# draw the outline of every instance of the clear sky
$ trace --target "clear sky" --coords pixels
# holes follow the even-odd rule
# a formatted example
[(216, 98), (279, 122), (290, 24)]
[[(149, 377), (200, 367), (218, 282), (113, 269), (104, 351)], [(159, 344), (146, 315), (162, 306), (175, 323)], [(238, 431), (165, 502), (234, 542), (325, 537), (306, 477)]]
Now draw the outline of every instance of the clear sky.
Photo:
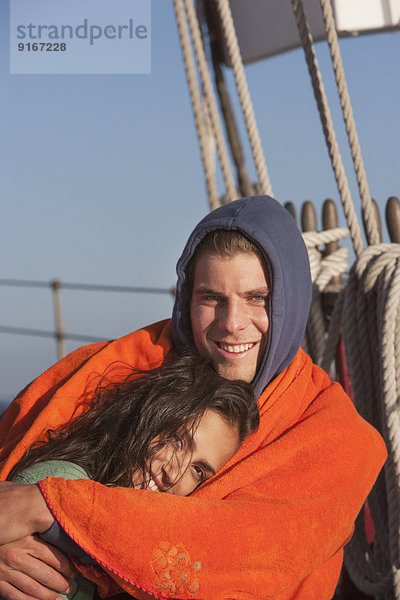
[[(1, 259), (0, 278), (111, 284), (171, 288), (175, 280), (175, 262), (192, 227), (208, 210), (203, 174), (185, 78), (172, 4), (169, 0), (152, 0), (152, 75), (9, 75), (9, 1), (0, 0), (0, 117)], [(247, 67), (247, 75), (275, 196), (282, 202), (290, 200), (299, 208), (304, 200), (312, 200), (318, 208), (326, 197), (338, 198), (302, 50), (297, 50)], [(372, 195), (382, 207), (390, 195), (400, 195), (400, 126), (399, 33), (388, 33), (341, 41), (342, 53)], [(63, 290), (64, 328), (69, 332), (112, 338), (171, 315), (172, 297), (71, 291)], [(0, 398), (9, 400), (30, 380), (56, 360), (55, 340), (0, 333)], [(46, 329), (53, 328), (51, 291), (0, 286), (0, 325)], [(357, 210), (359, 203), (325, 44), (318, 44), (318, 54)], [(67, 342), (68, 351), (80, 344)]]

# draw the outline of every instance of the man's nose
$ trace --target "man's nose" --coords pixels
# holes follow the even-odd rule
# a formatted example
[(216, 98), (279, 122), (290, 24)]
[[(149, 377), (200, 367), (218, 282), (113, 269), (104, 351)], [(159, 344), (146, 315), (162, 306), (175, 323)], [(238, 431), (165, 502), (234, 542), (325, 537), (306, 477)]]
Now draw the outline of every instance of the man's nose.
[(240, 299), (229, 299), (220, 309), (218, 315), (218, 320), (219, 326), (227, 331), (227, 332), (232, 333), (245, 329), (248, 323), (248, 317), (244, 306)]

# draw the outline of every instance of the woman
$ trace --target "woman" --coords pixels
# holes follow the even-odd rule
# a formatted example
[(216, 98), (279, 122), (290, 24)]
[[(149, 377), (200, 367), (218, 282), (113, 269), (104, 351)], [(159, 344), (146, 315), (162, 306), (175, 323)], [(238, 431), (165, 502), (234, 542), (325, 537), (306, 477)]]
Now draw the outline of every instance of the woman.
[[(218, 375), (207, 361), (198, 357), (184, 356), (167, 365), (142, 374), (137, 379), (138, 371), (132, 371), (122, 384), (104, 384), (104, 378), (86, 404), (89, 409), (59, 430), (46, 432), (47, 440), (29, 449), (11, 472), (9, 478), (22, 483), (34, 483), (49, 476), (76, 479), (91, 478), (105, 485), (129, 487), (186, 496), (212, 476), (235, 454), (241, 443), (258, 426), (259, 418), (257, 405), (251, 385), (241, 381), (229, 381)], [(41, 537), (53, 543), (84, 564), (97, 563), (75, 544), (56, 524)], [(95, 587), (81, 577), (77, 588), (68, 596), (74, 600), (92, 598)]]

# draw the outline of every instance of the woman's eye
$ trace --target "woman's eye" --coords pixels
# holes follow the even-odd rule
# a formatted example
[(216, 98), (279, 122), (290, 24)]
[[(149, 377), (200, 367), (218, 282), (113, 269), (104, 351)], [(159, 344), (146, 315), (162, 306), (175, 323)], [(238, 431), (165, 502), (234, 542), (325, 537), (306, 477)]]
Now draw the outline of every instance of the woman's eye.
[(183, 440), (178, 436), (174, 436), (173, 438), (173, 442), (175, 447), (177, 450), (181, 450), (183, 447)]
[(196, 474), (196, 476), (200, 483), (204, 482), (206, 480), (206, 476), (205, 473), (202, 468), (196, 465), (193, 465), (193, 468)]

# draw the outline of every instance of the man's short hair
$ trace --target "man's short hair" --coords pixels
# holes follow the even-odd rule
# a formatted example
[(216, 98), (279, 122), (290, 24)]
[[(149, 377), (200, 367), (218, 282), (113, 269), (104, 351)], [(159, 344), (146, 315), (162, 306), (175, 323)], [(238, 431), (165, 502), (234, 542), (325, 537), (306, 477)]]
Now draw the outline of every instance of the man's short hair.
[(197, 259), (199, 255), (208, 252), (217, 254), (223, 257), (233, 257), (238, 253), (255, 254), (262, 258), (262, 254), (259, 248), (242, 233), (236, 230), (229, 230), (221, 229), (209, 233), (204, 237), (196, 248), (192, 260)]
[(220, 229), (209, 233), (202, 239), (196, 248), (190, 261), (187, 268), (186, 283), (188, 293), (187, 297), (191, 299), (194, 281), (194, 272), (197, 261), (200, 256), (207, 253), (216, 254), (224, 258), (231, 258), (237, 254), (242, 253), (251, 255), (254, 254), (259, 257), (265, 268), (267, 280), (269, 279), (266, 261), (259, 247), (250, 240), (240, 231), (234, 230)]

